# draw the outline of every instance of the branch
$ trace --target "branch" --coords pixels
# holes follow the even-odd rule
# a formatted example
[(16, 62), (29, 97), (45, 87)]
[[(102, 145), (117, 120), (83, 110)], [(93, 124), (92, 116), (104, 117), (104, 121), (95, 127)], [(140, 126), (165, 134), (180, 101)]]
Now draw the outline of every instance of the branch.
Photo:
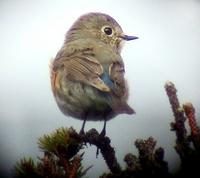
[(180, 106), (176, 93), (177, 93), (177, 91), (174, 84), (171, 82), (166, 82), (165, 87), (171, 106), (174, 116), (175, 122), (173, 123), (171, 123), (172, 130), (176, 132), (176, 144), (175, 148), (181, 159), (184, 162), (185, 159), (189, 153), (190, 149), (189, 144), (189, 142), (187, 138), (187, 132), (184, 124), (186, 119), (184, 115), (184, 111)]
[(200, 130), (197, 124), (195, 116), (195, 109), (192, 104), (192, 103), (187, 102), (189, 103), (184, 103), (183, 106), (184, 110), (188, 120), (190, 128), (191, 128), (191, 138), (194, 145), (196, 149), (196, 150), (200, 152)]
[(94, 145), (97, 147), (98, 150), (99, 148), (105, 160), (107, 165), (112, 173), (116, 174), (120, 172), (121, 170), (120, 166), (115, 156), (115, 152), (113, 147), (111, 147), (110, 143), (110, 139), (108, 137), (104, 137), (99, 134), (95, 129), (90, 129), (85, 135), (81, 135), (81, 139), (82, 138), (84, 142)]

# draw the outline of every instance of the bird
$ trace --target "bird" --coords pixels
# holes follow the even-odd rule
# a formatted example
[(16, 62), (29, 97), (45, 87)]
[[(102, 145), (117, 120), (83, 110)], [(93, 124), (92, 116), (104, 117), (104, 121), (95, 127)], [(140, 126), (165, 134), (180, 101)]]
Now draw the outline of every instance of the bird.
[(104, 125), (100, 135), (105, 136), (106, 134), (106, 122), (120, 114), (128, 114), (130, 115), (135, 113), (134, 109), (127, 104), (129, 94), (128, 83), (124, 76), (125, 72), (125, 68), (123, 60), (120, 54), (125, 41), (128, 41), (138, 39), (138, 37), (125, 35), (121, 27), (114, 18), (106, 14), (98, 12), (90, 12), (79, 17), (67, 32), (65, 36), (64, 42), (61, 48), (57, 53), (50, 66), (50, 72), (51, 86), (54, 97), (59, 108), (66, 116), (70, 116), (76, 119), (83, 120), (83, 123), (80, 132), (81, 134), (85, 134), (84, 129), (86, 121), (104, 121)]

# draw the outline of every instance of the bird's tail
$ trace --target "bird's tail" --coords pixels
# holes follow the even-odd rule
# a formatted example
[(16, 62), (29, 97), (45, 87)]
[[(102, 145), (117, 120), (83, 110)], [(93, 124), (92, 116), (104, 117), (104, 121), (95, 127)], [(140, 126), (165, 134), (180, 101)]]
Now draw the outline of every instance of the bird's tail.
[(131, 114), (129, 115), (133, 114), (136, 114), (135, 110), (132, 108), (127, 104), (126, 105), (124, 109), (124, 112), (127, 114)]
[(124, 105), (120, 105), (117, 109), (118, 114), (119, 113), (123, 113), (131, 115), (132, 114), (136, 114), (135, 110), (132, 108), (126, 103), (122, 104)]

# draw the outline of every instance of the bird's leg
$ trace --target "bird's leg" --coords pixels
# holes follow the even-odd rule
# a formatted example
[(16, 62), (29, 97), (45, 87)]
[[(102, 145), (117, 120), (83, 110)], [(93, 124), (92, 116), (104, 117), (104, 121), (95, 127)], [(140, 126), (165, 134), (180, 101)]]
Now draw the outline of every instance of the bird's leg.
[(84, 119), (81, 129), (79, 133), (80, 135), (84, 135), (85, 134), (84, 129), (87, 118), (88, 117), (84, 117)]
[(104, 123), (104, 125), (102, 130), (100, 134), (101, 137), (105, 137), (106, 133), (106, 124), (107, 120), (105, 118)]

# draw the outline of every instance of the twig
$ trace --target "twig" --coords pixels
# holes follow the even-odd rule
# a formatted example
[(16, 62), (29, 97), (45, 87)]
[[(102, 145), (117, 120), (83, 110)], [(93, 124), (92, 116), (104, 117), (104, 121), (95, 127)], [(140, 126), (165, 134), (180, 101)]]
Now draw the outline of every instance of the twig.
[[(70, 158), (75, 155), (77, 154), (77, 153), (83, 146), (84, 145), (88, 143), (91, 145), (95, 145), (101, 152), (104, 159), (105, 160), (108, 167), (113, 174), (116, 174), (122, 171), (119, 164), (115, 156), (115, 152), (113, 147), (111, 147), (110, 142), (110, 138), (101, 135), (96, 131), (98, 130), (92, 129), (90, 130), (84, 134), (78, 134), (72, 127), (67, 130), (63, 129), (61, 131), (65, 133), (61, 134), (58, 135), (64, 135), (64, 136), (68, 134), (70, 139), (71, 144), (69, 144), (68, 143), (66, 156), (71, 155)], [(62, 150), (65, 150), (63, 147)], [(46, 142), (44, 141), (43, 141), (44, 143)]]
[(100, 150), (105, 160), (107, 165), (112, 173), (116, 174), (122, 171), (119, 164), (115, 156), (115, 152), (113, 147), (111, 147), (110, 143), (110, 139), (108, 137), (104, 137), (99, 134), (95, 129), (90, 129), (85, 135), (81, 135), (81, 139), (82, 138), (84, 142), (94, 145)]
[(192, 103), (187, 102), (189, 103), (184, 103), (183, 106), (185, 113), (188, 119), (189, 124), (191, 129), (191, 133), (192, 135), (196, 135), (200, 133), (199, 130), (199, 129), (196, 122), (195, 114), (195, 110), (192, 104)]
[(160, 148), (155, 149), (156, 144), (156, 140), (153, 139), (153, 137), (149, 137), (149, 138), (145, 140), (141, 139), (137, 139), (135, 142), (135, 146), (136, 146), (139, 152), (139, 158), (142, 170), (143, 170), (143, 174), (147, 176), (149, 175), (161, 177), (169, 177), (168, 166), (167, 162), (165, 161), (164, 160), (164, 149), (160, 147)]
[(200, 153), (200, 130), (198, 126), (197, 125), (196, 119), (195, 116), (195, 109), (192, 104), (192, 103), (187, 102), (189, 103), (184, 103), (183, 106), (185, 113), (188, 119), (189, 125), (191, 129), (191, 138), (194, 145), (198, 152), (199, 151)]
[(176, 143), (176, 147), (175, 147), (177, 152), (180, 156), (180, 157), (183, 162), (187, 161), (185, 159), (189, 153), (190, 148), (189, 146), (189, 142), (187, 138), (187, 132), (184, 124), (186, 119), (184, 115), (184, 111), (183, 110), (180, 106), (176, 93), (177, 93), (177, 91), (174, 84), (171, 82), (166, 82), (165, 87), (171, 106), (175, 119), (175, 123), (173, 123), (171, 124), (172, 128), (176, 133), (176, 138), (177, 136)]

